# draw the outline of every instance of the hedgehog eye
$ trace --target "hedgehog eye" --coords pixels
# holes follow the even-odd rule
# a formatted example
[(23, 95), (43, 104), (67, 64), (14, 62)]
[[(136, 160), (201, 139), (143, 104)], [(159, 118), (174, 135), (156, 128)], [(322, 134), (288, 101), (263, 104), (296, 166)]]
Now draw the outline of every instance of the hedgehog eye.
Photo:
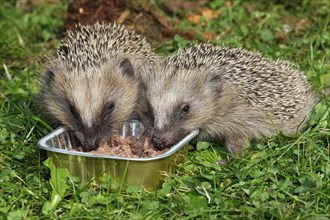
[(110, 102), (107, 107), (107, 112), (109, 113), (113, 112), (115, 106), (114, 102)]
[(190, 105), (188, 104), (187, 104), (183, 105), (183, 107), (181, 109), (182, 112), (186, 114), (190, 112)]

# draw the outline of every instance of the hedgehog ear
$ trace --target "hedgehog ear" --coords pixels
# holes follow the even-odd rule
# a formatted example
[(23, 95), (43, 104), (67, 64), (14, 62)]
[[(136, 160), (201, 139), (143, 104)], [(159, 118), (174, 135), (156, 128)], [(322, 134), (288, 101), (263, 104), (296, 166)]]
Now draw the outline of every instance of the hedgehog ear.
[(49, 69), (47, 69), (45, 74), (46, 76), (46, 83), (49, 85), (53, 82), (55, 77), (55, 73)]
[(132, 65), (129, 59), (126, 58), (122, 60), (119, 66), (120, 70), (123, 75), (134, 76), (134, 70)]
[(208, 75), (207, 82), (210, 88), (218, 94), (221, 92), (222, 88), (222, 80), (221, 76), (217, 74), (212, 73)]

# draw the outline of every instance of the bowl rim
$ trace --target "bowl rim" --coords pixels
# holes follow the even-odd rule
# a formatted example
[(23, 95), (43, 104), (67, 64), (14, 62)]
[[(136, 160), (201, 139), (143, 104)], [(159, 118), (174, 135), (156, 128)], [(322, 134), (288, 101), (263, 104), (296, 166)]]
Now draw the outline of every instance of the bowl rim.
[(51, 132), (47, 135), (41, 138), (37, 143), (38, 147), (41, 149), (48, 151), (70, 155), (73, 155), (87, 157), (99, 158), (110, 159), (124, 160), (135, 161), (149, 161), (162, 159), (171, 156), (185, 145), (191, 140), (198, 135), (199, 131), (198, 129), (192, 131), (186, 136), (178, 142), (178, 143), (171, 147), (171, 149), (164, 153), (156, 156), (155, 157), (143, 158), (135, 158), (123, 157), (107, 155), (98, 154), (94, 154), (86, 152), (83, 152), (58, 148), (53, 147), (47, 144), (47, 141), (62, 133), (66, 132), (68, 130), (64, 127), (58, 127), (58, 128)]

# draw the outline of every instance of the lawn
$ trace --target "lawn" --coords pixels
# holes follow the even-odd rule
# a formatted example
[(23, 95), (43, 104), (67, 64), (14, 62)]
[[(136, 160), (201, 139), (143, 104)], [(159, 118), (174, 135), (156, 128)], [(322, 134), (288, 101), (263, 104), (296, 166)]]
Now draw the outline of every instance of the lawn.
[[(245, 155), (225, 165), (217, 165), (216, 161), (224, 156), (225, 149), (222, 144), (200, 142), (189, 151), (188, 160), (177, 167), (177, 173), (169, 174), (161, 188), (154, 191), (147, 191), (134, 186), (121, 190), (117, 183), (107, 176), (100, 184), (88, 183), (79, 185), (79, 179), (69, 175), (64, 169), (56, 169), (49, 160), (45, 164), (46, 154), (37, 147), (37, 141), (52, 130), (37, 114), (34, 99), (39, 90), (38, 76), (42, 71), (46, 63), (45, 56), (53, 54), (62, 36), (64, 19), (67, 8), (67, 2), (39, 0), (31, 4), (26, 1), (3, 1), (0, 5), (0, 199), (0, 219), (52, 219), (56, 218), (71, 219), (93, 218), (98, 219), (121, 219), (125, 218), (140, 219), (216, 219), (330, 219), (330, 105), (329, 100), (330, 84), (330, 2), (325, 0), (281, 1), (234, 1), (212, 0), (200, 9), (193, 11), (183, 11), (171, 15), (179, 30), (194, 30), (199, 41), (211, 41), (215, 43), (241, 47), (260, 52), (268, 57), (283, 59), (291, 61), (308, 76), (309, 81), (322, 99), (316, 106), (307, 129), (295, 137), (288, 138), (280, 134), (271, 138), (264, 138), (252, 144)], [(171, 40), (157, 44), (156, 51), (165, 56), (193, 42), (177, 35)]]

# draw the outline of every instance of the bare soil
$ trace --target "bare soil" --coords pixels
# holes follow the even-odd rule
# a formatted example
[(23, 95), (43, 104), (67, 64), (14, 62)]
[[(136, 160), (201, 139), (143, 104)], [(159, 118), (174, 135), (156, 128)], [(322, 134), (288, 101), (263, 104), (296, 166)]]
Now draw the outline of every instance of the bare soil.
[[(134, 30), (139, 34), (146, 37), (153, 46), (158, 43), (173, 39), (173, 37), (177, 34), (189, 40), (195, 39), (195, 35), (193, 30), (185, 31), (178, 30), (175, 23), (176, 21), (171, 19), (166, 13), (175, 14), (183, 8), (199, 7), (199, 5), (192, 3), (178, 3), (181, 1), (166, 1), (164, 4), (160, 5), (151, 4), (149, 0), (133, 0), (129, 1), (125, 0), (75, 0), (69, 5), (64, 24), (66, 30), (70, 30), (75, 29), (77, 23), (84, 24), (92, 24), (99, 21), (115, 22), (119, 24), (123, 24), (127, 29)], [(202, 1), (204, 5), (206, 1)]]

